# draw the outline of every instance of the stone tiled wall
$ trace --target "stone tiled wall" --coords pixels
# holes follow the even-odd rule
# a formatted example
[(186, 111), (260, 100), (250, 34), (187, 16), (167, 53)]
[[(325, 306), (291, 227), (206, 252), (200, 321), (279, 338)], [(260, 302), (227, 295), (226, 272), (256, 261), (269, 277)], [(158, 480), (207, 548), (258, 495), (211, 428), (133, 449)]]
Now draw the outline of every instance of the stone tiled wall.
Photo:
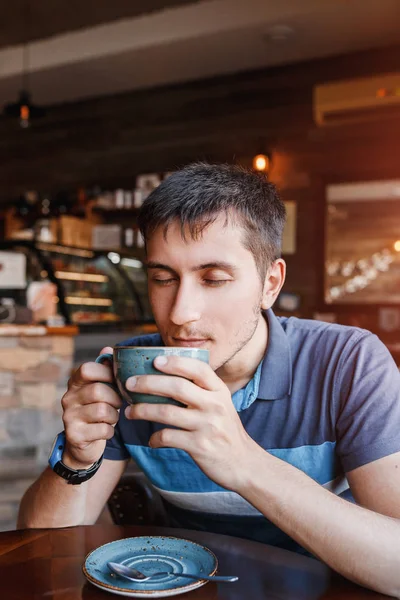
[(74, 338), (69, 336), (49, 336), (39, 337), (10, 337), (0, 338), (0, 530), (14, 528), (19, 501), (24, 491), (43, 469), (46, 465), (50, 448), (55, 435), (63, 429), (61, 403), (73, 365)]

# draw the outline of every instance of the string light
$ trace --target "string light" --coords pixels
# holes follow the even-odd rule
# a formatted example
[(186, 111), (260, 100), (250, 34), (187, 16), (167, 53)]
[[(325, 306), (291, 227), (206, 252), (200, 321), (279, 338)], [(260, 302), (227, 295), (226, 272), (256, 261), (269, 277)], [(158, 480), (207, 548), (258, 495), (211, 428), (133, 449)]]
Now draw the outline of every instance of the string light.
[[(347, 294), (351, 294), (366, 287), (379, 276), (380, 273), (388, 271), (391, 263), (395, 260), (394, 254), (387, 247), (381, 251), (374, 253), (369, 259), (363, 258), (357, 261), (346, 261), (342, 263), (338, 261), (327, 261), (326, 268), (329, 277), (339, 276), (348, 277), (347, 281), (339, 285), (332, 286), (329, 290), (327, 296), (327, 302), (332, 302)], [(400, 239), (394, 245), (398, 244), (400, 252)]]

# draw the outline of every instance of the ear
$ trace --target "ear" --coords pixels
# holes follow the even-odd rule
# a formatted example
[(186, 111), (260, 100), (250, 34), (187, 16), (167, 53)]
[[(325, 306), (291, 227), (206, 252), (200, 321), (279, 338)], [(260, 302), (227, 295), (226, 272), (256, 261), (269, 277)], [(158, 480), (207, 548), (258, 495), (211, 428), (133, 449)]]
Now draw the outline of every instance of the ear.
[(286, 262), (282, 259), (277, 259), (272, 263), (267, 272), (264, 284), (261, 308), (265, 310), (269, 309), (274, 303), (284, 283), (286, 274)]

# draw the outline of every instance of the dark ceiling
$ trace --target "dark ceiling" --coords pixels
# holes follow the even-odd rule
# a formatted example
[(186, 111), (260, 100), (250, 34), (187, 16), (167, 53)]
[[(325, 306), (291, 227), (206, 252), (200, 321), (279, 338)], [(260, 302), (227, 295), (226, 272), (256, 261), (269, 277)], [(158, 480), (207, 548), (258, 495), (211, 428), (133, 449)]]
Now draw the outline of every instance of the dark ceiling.
[(49, 37), (59, 34), (121, 19), (135, 17), (144, 14), (163, 10), (176, 6), (195, 3), (195, 0), (96, 0), (88, 3), (83, 0), (14, 0), (12, 2), (0, 0), (0, 48), (25, 42), (27, 38), (31, 41)]

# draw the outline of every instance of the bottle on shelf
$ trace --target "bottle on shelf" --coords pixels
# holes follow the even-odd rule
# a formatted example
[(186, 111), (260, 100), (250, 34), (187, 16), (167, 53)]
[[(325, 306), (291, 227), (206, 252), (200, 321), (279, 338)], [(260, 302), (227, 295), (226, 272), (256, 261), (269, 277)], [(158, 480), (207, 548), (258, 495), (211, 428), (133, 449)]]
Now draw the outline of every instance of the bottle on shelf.
[(51, 215), (52, 208), (50, 195), (46, 193), (41, 196), (39, 202), (39, 211), (40, 217), (45, 218), (49, 218)]
[(141, 189), (138, 188), (134, 190), (133, 198), (133, 202), (134, 208), (138, 209), (139, 208), (142, 206), (143, 202), (143, 193)]
[(126, 227), (124, 231), (124, 246), (127, 248), (132, 248), (134, 245), (134, 229), (131, 227)]
[(133, 195), (131, 190), (125, 190), (124, 193), (124, 208), (127, 209), (131, 209), (133, 204)]
[(109, 191), (102, 191), (98, 193), (98, 194), (95, 198), (95, 205), (99, 208), (103, 209), (108, 210), (115, 208), (115, 202), (114, 195)]
[(50, 195), (46, 193), (40, 196), (38, 206), (39, 204), (39, 214), (34, 226), (34, 236), (36, 241), (47, 243), (53, 243), (57, 241), (57, 227), (56, 221), (53, 217), (53, 208)]
[(123, 209), (124, 207), (124, 190), (122, 189), (117, 189), (115, 192), (114, 196), (115, 206), (116, 209)]

